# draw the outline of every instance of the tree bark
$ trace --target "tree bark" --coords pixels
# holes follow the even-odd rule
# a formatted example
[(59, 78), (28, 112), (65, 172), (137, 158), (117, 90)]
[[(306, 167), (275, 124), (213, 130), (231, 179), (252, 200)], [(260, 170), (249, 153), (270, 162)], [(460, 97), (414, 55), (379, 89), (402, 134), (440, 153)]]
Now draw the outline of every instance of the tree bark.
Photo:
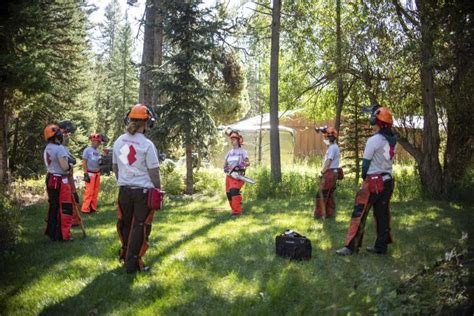
[(8, 129), (7, 122), (6, 95), (6, 89), (2, 87), (0, 90), (0, 186), (4, 186), (8, 185)]
[[(154, 44), (154, 51), (153, 64), (158, 67), (162, 66), (163, 46), (163, 16), (162, 11), (163, 9), (162, 0), (155, 0), (155, 7), (156, 13), (155, 11)], [(154, 89), (152, 96), (153, 97), (152, 104), (155, 105), (159, 104), (163, 104), (164, 101), (162, 96), (158, 94), (158, 91)]]
[(186, 186), (185, 193), (189, 195), (193, 195), (193, 167), (192, 146), (189, 135), (187, 135), (186, 138), (185, 150), (186, 152)]
[(281, 182), (281, 171), (280, 152), (279, 129), (278, 106), (278, 79), (279, 57), (279, 45), (280, 23), (281, 0), (273, 0), (272, 17), (271, 57), (270, 66), (270, 128), (271, 126), (270, 135), (271, 159), (271, 169), (272, 177), (275, 182)]
[(419, 11), (420, 21), (421, 39), (420, 60), (421, 66), (420, 73), (422, 93), (423, 114), (424, 124), (423, 128), (422, 153), (421, 160), (417, 161), (422, 185), (423, 192), (427, 197), (438, 198), (442, 197), (443, 190), (442, 171), (439, 159), (439, 148), (440, 144), (438, 120), (438, 116), (435, 106), (434, 83), (434, 57), (433, 50), (434, 22), (429, 11), (434, 9), (425, 1), (415, 0)]
[(336, 109), (335, 128), (339, 133), (341, 121), (341, 116), (344, 99), (343, 83), (342, 74), (342, 50), (341, 27), (341, 0), (337, 0), (336, 3), (336, 56), (337, 78), (337, 100)]
[(149, 105), (156, 105), (158, 96), (154, 91), (152, 82), (153, 78), (151, 70), (157, 65), (161, 65), (162, 57), (162, 43), (163, 39), (162, 16), (161, 12), (162, 8), (162, 0), (147, 0), (145, 16), (144, 39), (141, 70), (140, 77), (139, 98), (140, 102)]
[(12, 151), (11, 158), (9, 167), (12, 172), (14, 172), (16, 168), (17, 154), (18, 150), (19, 122), (19, 117), (16, 117), (15, 120), (15, 124), (13, 138)]

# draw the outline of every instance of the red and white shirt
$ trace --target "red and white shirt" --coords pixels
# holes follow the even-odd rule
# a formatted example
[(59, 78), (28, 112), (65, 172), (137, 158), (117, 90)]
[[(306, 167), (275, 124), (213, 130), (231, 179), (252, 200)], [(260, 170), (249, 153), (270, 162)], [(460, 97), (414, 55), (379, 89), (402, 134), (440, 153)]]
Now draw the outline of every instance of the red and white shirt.
[(154, 144), (140, 132), (133, 135), (126, 133), (118, 138), (114, 143), (113, 148), (113, 163), (118, 165), (118, 186), (129, 186), (145, 188), (153, 188), (154, 186), (148, 173), (148, 169), (159, 168), (158, 152)]

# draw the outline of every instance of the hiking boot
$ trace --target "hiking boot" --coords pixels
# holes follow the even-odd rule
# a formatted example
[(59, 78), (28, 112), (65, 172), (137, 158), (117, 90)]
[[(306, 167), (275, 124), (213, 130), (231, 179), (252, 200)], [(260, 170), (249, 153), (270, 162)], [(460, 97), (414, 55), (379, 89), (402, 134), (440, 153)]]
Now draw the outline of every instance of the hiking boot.
[(377, 254), (387, 254), (387, 250), (382, 250), (372, 246), (367, 246), (366, 249), (367, 252)]
[(336, 250), (336, 254), (343, 256), (350, 255), (354, 252), (349, 248), (347, 247), (343, 247), (343, 248)]

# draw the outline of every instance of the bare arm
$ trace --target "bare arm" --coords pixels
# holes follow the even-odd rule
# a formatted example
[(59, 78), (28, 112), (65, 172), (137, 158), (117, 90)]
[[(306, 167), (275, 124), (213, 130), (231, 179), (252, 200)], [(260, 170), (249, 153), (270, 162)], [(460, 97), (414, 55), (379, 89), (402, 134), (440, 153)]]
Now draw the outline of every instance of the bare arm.
[(161, 182), (159, 168), (155, 168), (151, 169), (148, 169), (148, 172), (150, 176), (152, 182), (155, 188), (157, 188), (161, 189)]
[(58, 159), (60, 167), (65, 171), (71, 170), (69, 166), (67, 157), (59, 157)]
[(321, 174), (324, 174), (329, 168), (332, 162), (332, 159), (327, 159), (325, 162), (321, 171)]
[(115, 175), (116, 180), (118, 180), (118, 175), (119, 169), (118, 171), (118, 166), (117, 164), (113, 164), (112, 167), (113, 171)]
[(87, 161), (88, 160), (84, 159), (82, 161), (83, 172), (86, 173), (87, 173)]

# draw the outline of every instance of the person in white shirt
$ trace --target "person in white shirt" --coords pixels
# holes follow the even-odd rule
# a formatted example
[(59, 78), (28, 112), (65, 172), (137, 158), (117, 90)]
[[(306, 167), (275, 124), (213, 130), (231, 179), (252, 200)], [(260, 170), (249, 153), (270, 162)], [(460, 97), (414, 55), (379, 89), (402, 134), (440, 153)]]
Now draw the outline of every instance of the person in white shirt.
[(47, 223), (45, 233), (52, 241), (65, 241), (72, 240), (70, 231), (72, 223), (73, 212), (72, 199), (73, 198), (69, 178), (70, 171), (73, 165), (68, 162), (68, 152), (62, 144), (63, 139), (63, 135), (58, 125), (50, 124), (44, 130), (44, 139), (48, 142), (43, 153), (43, 159), (47, 170), (46, 181), (46, 186), (48, 197), (48, 210)]
[(242, 148), (243, 142), (243, 137), (236, 131), (231, 131), (229, 135), (233, 148), (229, 151), (225, 157), (224, 167), (224, 171), (226, 174), (226, 193), (232, 211), (230, 215), (234, 217), (242, 214), (242, 196), (240, 190), (245, 183), (243, 180), (233, 178), (230, 173), (235, 172), (243, 175), (246, 169), (250, 164), (247, 151)]
[(138, 104), (131, 108), (126, 117), (127, 132), (119, 137), (113, 144), (113, 168), (119, 186), (118, 207), (118, 217), (117, 228), (121, 244), (121, 249), (119, 253), (119, 258), (124, 261), (126, 273), (133, 273), (137, 271), (148, 271), (149, 267), (145, 266), (142, 259), (148, 247), (148, 238), (150, 234), (154, 211), (149, 209), (147, 202), (147, 194), (150, 188), (161, 188), (158, 155), (156, 147), (144, 134), (145, 130), (152, 127), (155, 119), (152, 111), (146, 105)]
[(87, 147), (83, 152), (82, 156), (83, 162), (84, 179), (85, 183), (84, 199), (82, 205), (81, 211), (84, 213), (95, 213), (97, 210), (97, 202), (100, 186), (101, 175), (100, 172), (100, 163), (101, 155), (97, 148), (100, 146), (103, 140), (102, 136), (99, 134), (92, 134), (89, 138), (91, 142), (91, 146)]
[(395, 155), (397, 138), (391, 129), (393, 122), (393, 118), (389, 109), (384, 107), (374, 107), (370, 120), (376, 131), (375, 135), (368, 139), (364, 152), (362, 168), (362, 177), (364, 180), (360, 189), (356, 195), (355, 203), (349, 228), (344, 243), (344, 247), (335, 252), (340, 255), (349, 255), (358, 251), (362, 244), (364, 234), (366, 219), (370, 209), (373, 205), (377, 236), (374, 246), (370, 246), (365, 249), (370, 253), (381, 254), (387, 254), (388, 246), (392, 241), (390, 222), (390, 201), (394, 188), (394, 180), (392, 176), (392, 167)]
[(324, 141), (328, 146), (324, 159), (323, 167), (321, 171), (321, 180), (319, 184), (319, 190), (317, 194), (314, 212), (313, 215), (315, 219), (319, 219), (324, 216), (327, 218), (334, 216), (336, 204), (334, 197), (334, 193), (336, 189), (336, 181), (337, 181), (339, 172), (340, 150), (336, 142), (338, 135), (337, 131), (334, 128), (328, 127), (323, 134), (325, 138)]

